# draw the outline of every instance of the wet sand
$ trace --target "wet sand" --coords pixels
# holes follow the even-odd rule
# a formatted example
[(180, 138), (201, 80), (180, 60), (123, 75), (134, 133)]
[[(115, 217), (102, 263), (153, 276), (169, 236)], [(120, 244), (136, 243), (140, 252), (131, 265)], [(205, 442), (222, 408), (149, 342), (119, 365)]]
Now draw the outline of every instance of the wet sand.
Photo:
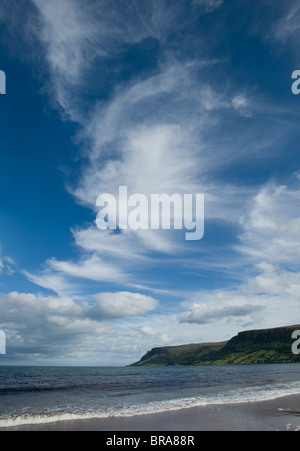
[(160, 432), (167, 431), (171, 432), (190, 431), (300, 431), (300, 396), (289, 396), (270, 401), (256, 402), (238, 404), (216, 405), (152, 414), (131, 417), (67, 421), (49, 424), (24, 426), (0, 430), (4, 431), (103, 431), (108, 432), (126, 431), (135, 432), (142, 431)]

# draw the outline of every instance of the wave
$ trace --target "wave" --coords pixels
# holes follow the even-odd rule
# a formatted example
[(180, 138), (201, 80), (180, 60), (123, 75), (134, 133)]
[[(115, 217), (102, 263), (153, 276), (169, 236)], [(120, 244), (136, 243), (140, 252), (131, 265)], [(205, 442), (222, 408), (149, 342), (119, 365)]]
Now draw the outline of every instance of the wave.
[(268, 401), (282, 398), (287, 396), (300, 395), (300, 390), (299, 383), (293, 383), (288, 386), (284, 384), (276, 384), (269, 389), (263, 389), (260, 387), (251, 387), (213, 396), (184, 398), (169, 400), (152, 402), (148, 404), (143, 404), (124, 407), (115, 409), (111, 408), (104, 412), (100, 411), (94, 412), (76, 412), (72, 413), (66, 412), (58, 412), (50, 414), (34, 414), (15, 417), (3, 418), (0, 419), (0, 428), (9, 428), (28, 425), (38, 425), (69, 421), (88, 420), (131, 417), (151, 414), (168, 412), (192, 408), (220, 405), (251, 403)]

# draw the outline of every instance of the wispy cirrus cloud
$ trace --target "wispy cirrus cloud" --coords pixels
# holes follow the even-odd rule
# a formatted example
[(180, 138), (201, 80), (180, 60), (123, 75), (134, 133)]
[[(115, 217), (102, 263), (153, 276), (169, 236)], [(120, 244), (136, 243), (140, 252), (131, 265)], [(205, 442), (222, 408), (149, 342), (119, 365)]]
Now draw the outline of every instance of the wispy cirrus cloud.
[[(84, 9), (80, 0), (73, 2), (67, 0), (55, 1), (48, 5), (39, 0), (32, 0), (40, 15), (40, 23), (33, 31), (43, 45), (50, 72), (50, 85), (63, 116), (76, 122), (81, 129), (78, 135), (83, 151), (83, 163), (81, 172), (74, 185), (68, 184), (67, 188), (77, 202), (92, 209), (96, 213), (95, 203), (99, 194), (106, 192), (116, 195), (119, 185), (127, 185), (130, 193), (205, 193), (210, 204), (206, 211), (207, 217), (233, 218), (226, 206), (234, 212), (236, 202), (243, 203), (242, 189), (231, 186), (222, 187), (216, 177), (211, 177), (212, 171), (226, 160), (235, 157), (233, 148), (220, 158), (216, 155), (221, 149), (210, 149), (205, 135), (218, 121), (222, 112), (234, 115), (237, 110), (244, 112), (243, 105), (237, 103), (231, 92), (221, 92), (214, 88), (206, 77), (201, 77), (201, 72), (219, 65), (221, 61), (205, 57), (183, 61), (175, 56), (167, 44), (168, 34), (174, 32), (171, 25), (179, 18), (182, 4), (177, 2), (171, 15), (165, 16), (166, 3), (148, 2), (143, 9), (135, 2), (130, 2), (126, 11), (120, 3), (113, 5), (105, 1), (97, 2), (90, 1)], [(78, 261), (59, 261), (54, 258), (46, 262), (44, 272), (30, 275), (30, 280), (48, 288), (53, 281), (53, 289), (61, 291), (76, 279), (87, 279), (100, 282), (121, 282), (130, 284), (142, 282), (132, 276), (136, 260), (148, 259), (151, 266), (153, 256), (149, 257), (149, 253), (158, 251), (174, 255), (182, 250), (176, 234), (163, 234), (158, 231), (149, 231), (148, 235), (137, 232), (116, 235), (109, 233), (100, 234), (92, 224), (85, 229), (77, 230), (74, 234), (76, 243), (83, 254)], [(157, 56), (145, 72), (142, 67), (133, 69), (130, 78), (122, 76), (122, 54), (140, 49), (151, 52), (152, 45), (158, 45)], [(110, 88), (108, 83), (109, 73), (98, 71), (99, 67), (107, 68), (107, 63), (114, 64), (117, 59), (119, 76)], [(216, 2), (205, 2), (205, 8), (217, 7)], [(109, 94), (103, 98), (104, 84)], [(221, 190), (224, 196), (221, 202), (219, 196)], [(136, 12), (142, 20), (136, 21)], [(166, 16), (171, 23), (167, 27)], [(164, 27), (161, 22), (164, 16)]]
[(0, 257), (0, 274), (5, 271), (7, 273), (10, 275), (12, 275), (13, 274), (15, 270), (14, 271), (15, 262), (9, 257)]
[[(182, 5), (176, 2), (172, 14), (165, 16), (167, 4), (154, 2), (141, 5), (131, 0), (126, 10), (119, 2), (113, 5), (105, 1), (89, 1), (84, 9), (81, 1), (57, 0), (48, 5), (39, 0), (33, 0), (40, 16), (40, 24), (34, 31), (40, 42), (44, 44), (45, 57), (50, 70), (50, 84), (63, 115), (79, 124), (78, 140), (82, 150), (82, 166), (74, 184), (67, 183), (67, 188), (76, 201), (97, 213), (95, 205), (98, 195), (106, 191), (117, 196), (118, 185), (127, 185), (130, 193), (204, 193), (206, 197), (206, 220), (221, 221), (230, 224), (238, 224), (247, 213), (247, 202), (258, 192), (252, 187), (221, 180), (219, 174), (239, 161), (255, 159), (263, 148), (265, 157), (274, 153), (274, 143), (278, 138), (279, 130), (272, 127), (272, 133), (257, 130), (257, 140), (249, 139), (248, 132), (240, 133), (233, 139), (223, 126), (224, 119), (239, 117), (247, 121), (261, 115), (260, 104), (256, 97), (229, 84), (220, 91), (208, 76), (225, 62), (204, 54), (195, 58), (183, 58), (170, 49), (167, 38), (174, 33), (173, 24), (179, 19)], [(167, 237), (159, 231), (150, 231), (146, 234), (132, 231), (120, 234), (98, 231), (93, 223), (73, 232), (75, 242), (81, 254), (78, 261), (50, 259), (46, 262), (44, 271), (29, 277), (44, 286), (52, 281), (54, 289), (81, 279), (103, 282), (113, 282), (127, 284), (144, 284), (137, 273), (136, 262), (152, 265), (155, 252), (178, 256), (184, 251), (184, 243), (178, 243), (178, 235), (169, 233)], [(123, 73), (123, 56), (129, 51), (136, 52), (143, 49), (151, 62), (134, 68), (128, 76)], [(207, 11), (219, 8), (223, 1), (197, 1)], [(118, 73), (109, 85), (111, 70), (107, 72), (108, 62)], [(222, 147), (215, 139), (215, 133), (222, 135)], [(204, 44), (206, 37), (199, 35), (198, 40)], [(156, 58), (150, 59), (154, 45)], [(68, 19), (67, 28), (64, 19), (67, 13)], [(136, 13), (141, 18), (137, 22)]]
[(31, 282), (35, 285), (51, 291), (62, 297), (67, 296), (75, 296), (80, 289), (79, 285), (72, 281), (68, 281), (66, 277), (56, 272), (51, 271), (48, 268), (43, 271), (32, 273), (28, 271), (23, 271), (24, 276)]
[(278, 40), (283, 42), (287, 42), (289, 40), (295, 40), (299, 37), (300, 27), (299, 23), (300, 13), (300, 9), (299, 5), (297, 1), (287, 2), (286, 9), (287, 10), (284, 14), (277, 22), (274, 28), (274, 37)]
[(210, 12), (216, 9), (217, 9), (223, 4), (224, 0), (194, 0), (194, 3), (195, 5), (204, 7), (204, 8), (206, 12)]
[(14, 260), (10, 257), (3, 255), (2, 254), (1, 243), (0, 246), (0, 275), (3, 274), (13, 275), (15, 271), (15, 264)]

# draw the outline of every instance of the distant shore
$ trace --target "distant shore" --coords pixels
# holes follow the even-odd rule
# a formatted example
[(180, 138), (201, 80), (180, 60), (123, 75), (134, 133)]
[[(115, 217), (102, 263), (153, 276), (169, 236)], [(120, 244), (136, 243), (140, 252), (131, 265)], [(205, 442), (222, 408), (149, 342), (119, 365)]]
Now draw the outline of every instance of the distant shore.
[(294, 331), (300, 330), (300, 325), (284, 326), (280, 328), (245, 331), (241, 332), (230, 340), (223, 342), (192, 344), (154, 348), (142, 357), (140, 361), (133, 364), (132, 366), (143, 366), (198, 365), (235, 365), (256, 364), (299, 363), (300, 357), (297, 352), (293, 352), (292, 345), (292, 335)]
[(300, 395), (295, 396), (288, 396), (269, 401), (222, 405), (207, 405), (207, 406), (153, 414), (101, 419), (67, 421), (63, 422), (41, 425), (37, 424), (4, 429), (0, 429), (2, 431), (117, 431), (158, 431), (238, 431), (300, 431)]

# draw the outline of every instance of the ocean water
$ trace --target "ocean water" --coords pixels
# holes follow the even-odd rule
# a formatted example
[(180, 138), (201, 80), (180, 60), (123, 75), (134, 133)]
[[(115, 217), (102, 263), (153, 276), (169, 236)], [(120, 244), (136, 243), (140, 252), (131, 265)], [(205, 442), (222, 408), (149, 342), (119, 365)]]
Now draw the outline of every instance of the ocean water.
[(22, 367), (0, 367), (0, 428), (23, 425), (42, 424), (66, 420), (124, 417), (176, 410), (184, 408), (221, 404), (252, 402), (270, 400), (289, 395), (300, 395), (300, 364), (286, 364), (282, 365), (219, 366), (199, 367), (116, 367), (94, 368)]

